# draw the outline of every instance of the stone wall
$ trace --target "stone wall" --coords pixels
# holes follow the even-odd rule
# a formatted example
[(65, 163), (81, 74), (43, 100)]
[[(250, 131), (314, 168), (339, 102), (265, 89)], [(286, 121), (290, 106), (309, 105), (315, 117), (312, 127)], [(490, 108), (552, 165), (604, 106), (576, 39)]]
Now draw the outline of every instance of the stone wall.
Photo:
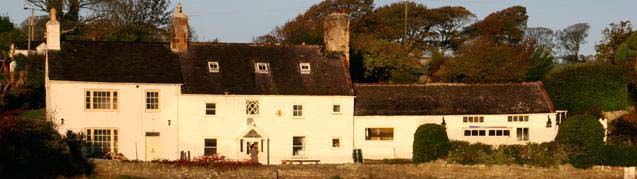
[(432, 163), (420, 164), (348, 164), (330, 165), (326, 164), (318, 165), (290, 165), (262, 166), (223, 171), (197, 167), (176, 167), (166, 164), (143, 162), (123, 162), (103, 160), (94, 160), (96, 167), (96, 174), (98, 178), (117, 178), (122, 175), (149, 178), (266, 178), (293, 178), (324, 179), (338, 176), (342, 178), (404, 178), (571, 178), (623, 178), (623, 168), (596, 167), (586, 170), (576, 169), (570, 166), (561, 166), (557, 168), (542, 168), (512, 165), (490, 166), (478, 165), (472, 166), (452, 164), (447, 164), (441, 161)]

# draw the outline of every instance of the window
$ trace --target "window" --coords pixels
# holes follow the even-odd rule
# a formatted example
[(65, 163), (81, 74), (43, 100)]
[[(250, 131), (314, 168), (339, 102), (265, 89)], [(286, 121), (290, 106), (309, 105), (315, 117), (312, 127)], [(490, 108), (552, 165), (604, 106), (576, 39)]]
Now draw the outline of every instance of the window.
[(159, 92), (157, 91), (146, 91), (146, 110), (158, 110), (159, 108)]
[(269, 73), (269, 64), (267, 63), (256, 63), (255, 66), (255, 72), (260, 73)]
[(210, 73), (215, 73), (219, 72), (220, 67), (218, 62), (216, 61), (209, 61), (208, 64), (208, 68)]
[(310, 67), (310, 63), (300, 63), (300, 73), (303, 74), (310, 74), (311, 71)]
[(502, 130), (498, 129), (496, 130), (489, 130), (489, 136), (510, 136), (510, 131), (508, 130)]
[(332, 110), (334, 111), (332, 112), (338, 114), (341, 113), (341, 106), (339, 105), (333, 105)]
[(508, 122), (528, 122), (529, 118), (529, 116), (508, 116)]
[(529, 129), (527, 128), (518, 128), (516, 129), (517, 135), (517, 140), (520, 141), (528, 141), (529, 139)]
[(303, 115), (303, 106), (301, 105), (293, 105), (293, 116), (296, 117), (302, 117)]
[(118, 103), (117, 105), (118, 99), (118, 95), (117, 91), (111, 90), (89, 90), (85, 92), (85, 109), (90, 110), (116, 110), (118, 107)]
[(482, 116), (464, 116), (463, 118), (463, 122), (466, 123), (483, 123), (484, 121), (484, 117)]
[(108, 153), (106, 152), (118, 153), (118, 129), (103, 129), (87, 128), (86, 131), (86, 139), (90, 146), (90, 151), (93, 153)]
[(216, 103), (206, 103), (205, 108), (205, 114), (208, 115), (216, 115)]
[(210, 155), (217, 154), (217, 139), (204, 139), (204, 155)]
[(365, 137), (366, 140), (393, 140), (394, 133), (394, 129), (392, 128), (366, 128), (366, 132)]
[(464, 136), (486, 136), (486, 130), (464, 130)]
[(305, 154), (304, 148), (305, 144), (305, 137), (304, 137), (297, 136), (293, 137), (293, 156), (304, 156)]
[(335, 148), (339, 148), (340, 146), (340, 139), (338, 138), (333, 138), (332, 141), (332, 147)]
[(250, 101), (246, 101), (246, 114), (249, 115), (259, 115), (259, 101), (253, 100), (248, 100)]

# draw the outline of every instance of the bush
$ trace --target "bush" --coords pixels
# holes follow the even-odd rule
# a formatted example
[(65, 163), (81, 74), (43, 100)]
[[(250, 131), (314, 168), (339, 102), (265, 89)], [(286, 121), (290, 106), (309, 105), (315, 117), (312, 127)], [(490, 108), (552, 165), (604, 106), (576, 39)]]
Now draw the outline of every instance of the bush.
[(58, 176), (64, 176), (69, 177), (90, 174), (93, 168), (87, 160), (82, 156), (81, 149), (83, 142), (82, 137), (71, 132), (63, 136), (57, 132), (53, 123), (45, 118), (28, 118), (20, 117), (20, 111), (9, 111), (0, 115), (0, 147), (0, 176), (8, 178), (55, 178)]
[(486, 160), (493, 151), (492, 146), (485, 144), (478, 143), (474, 144), (471, 144), (467, 142), (461, 141), (452, 141), (451, 144), (451, 149), (447, 158), (448, 161), (450, 162), (462, 164), (467, 164), (471, 165), (476, 164), (485, 164)]
[(603, 140), (604, 136), (604, 130), (597, 117), (588, 115), (576, 115), (565, 120), (560, 127), (556, 139), (557, 143), (565, 145), (569, 154), (569, 163), (578, 168), (588, 168), (597, 163), (597, 159), (596, 155), (599, 155), (603, 150), (604, 144)]
[(414, 135), (413, 148), (413, 155), (412, 160), (416, 163), (420, 163), (432, 161), (437, 159), (442, 158), (448, 155), (450, 145), (448, 137), (446, 131), (445, 127), (435, 124), (425, 124), (420, 126), (419, 126)]
[(628, 80), (625, 74), (626, 69), (620, 66), (593, 64), (578, 64), (576, 65), (569, 65), (556, 72), (550, 73), (544, 83), (548, 92), (557, 109), (566, 109), (573, 114), (588, 111), (611, 111), (624, 109), (629, 105), (628, 88)]
[(172, 161), (168, 160), (158, 160), (152, 162), (157, 162), (171, 165), (181, 167), (192, 167), (190, 166), (203, 167), (213, 169), (219, 171), (223, 171), (232, 170), (240, 168), (251, 167), (257, 167), (261, 164), (252, 162), (249, 160), (240, 161), (227, 159), (225, 156), (218, 155), (214, 154), (216, 155), (211, 155), (195, 157), (192, 161), (184, 160), (176, 160)]
[(633, 146), (623, 145), (608, 145), (604, 147), (604, 152), (600, 153), (602, 157), (599, 161), (598, 165), (613, 166), (637, 166), (637, 147)]
[(478, 143), (474, 144), (470, 144), (467, 142), (453, 141), (451, 144), (451, 150), (447, 159), (449, 162), (463, 164), (479, 164), (496, 165), (509, 164), (530, 165), (544, 167), (554, 167), (566, 162), (567, 160), (566, 150), (561, 145), (554, 143), (542, 143), (540, 144), (530, 143), (526, 145), (502, 145), (494, 149), (492, 146)]

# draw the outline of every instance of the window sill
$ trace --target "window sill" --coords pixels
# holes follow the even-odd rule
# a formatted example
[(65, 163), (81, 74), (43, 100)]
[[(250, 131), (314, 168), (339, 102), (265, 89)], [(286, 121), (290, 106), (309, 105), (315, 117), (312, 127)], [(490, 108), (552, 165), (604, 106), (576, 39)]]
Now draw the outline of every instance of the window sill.
[(290, 158), (295, 159), (307, 159), (308, 157), (304, 155), (300, 155), (298, 156), (293, 156)]
[(342, 115), (342, 113), (338, 112), (340, 113), (332, 113), (332, 115)]
[(158, 113), (162, 111), (158, 110), (150, 110), (148, 109), (144, 111), (147, 113)]
[(304, 119), (304, 117), (293, 117), (290, 119)]

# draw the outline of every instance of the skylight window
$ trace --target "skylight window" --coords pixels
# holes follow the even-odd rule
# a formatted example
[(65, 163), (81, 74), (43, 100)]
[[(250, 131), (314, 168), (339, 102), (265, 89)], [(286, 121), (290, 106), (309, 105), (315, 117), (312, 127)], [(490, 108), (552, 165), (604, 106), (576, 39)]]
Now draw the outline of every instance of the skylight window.
[(255, 72), (260, 73), (269, 73), (269, 64), (267, 63), (256, 63), (255, 66)]
[(310, 74), (311, 70), (310, 65), (310, 63), (300, 63), (300, 73), (303, 74)]
[(216, 61), (209, 61), (208, 64), (209, 72), (211, 73), (215, 73), (219, 72), (220, 67), (218, 62)]

